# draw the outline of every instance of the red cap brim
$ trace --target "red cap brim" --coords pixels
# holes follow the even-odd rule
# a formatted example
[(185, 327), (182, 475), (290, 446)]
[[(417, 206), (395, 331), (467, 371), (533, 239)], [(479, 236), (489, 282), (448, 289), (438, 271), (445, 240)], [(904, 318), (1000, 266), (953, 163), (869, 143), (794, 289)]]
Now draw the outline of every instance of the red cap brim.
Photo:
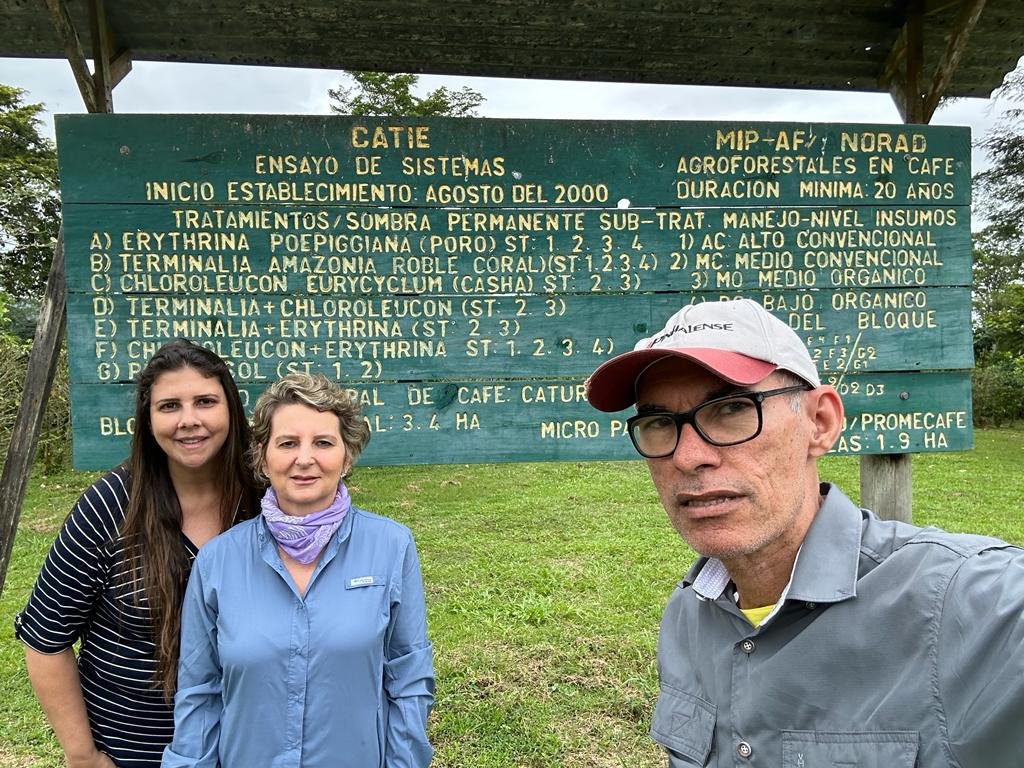
[(604, 363), (595, 370), (585, 383), (586, 396), (591, 405), (600, 411), (613, 412), (625, 409), (636, 402), (636, 382), (641, 373), (654, 362), (669, 357), (676, 357), (694, 362), (723, 379), (737, 385), (751, 385), (761, 381), (777, 369), (775, 364), (734, 352), (711, 348), (689, 348), (684, 350), (669, 348), (650, 348), (625, 353)]

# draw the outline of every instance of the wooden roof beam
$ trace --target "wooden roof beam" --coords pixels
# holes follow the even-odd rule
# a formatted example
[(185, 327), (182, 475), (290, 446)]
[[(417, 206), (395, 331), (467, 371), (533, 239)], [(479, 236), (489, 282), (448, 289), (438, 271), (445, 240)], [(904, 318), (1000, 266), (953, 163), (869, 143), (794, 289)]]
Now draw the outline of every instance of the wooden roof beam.
[(115, 35), (107, 20), (103, 0), (89, 0), (89, 10), (92, 45), (92, 56), (95, 68), (95, 73), (90, 71), (81, 40), (64, 0), (44, 0), (54, 27), (64, 44), (65, 53), (72, 70), (87, 110), (92, 113), (113, 111), (112, 90), (131, 70), (130, 52), (126, 50), (118, 52)]
[(947, 47), (933, 74), (931, 88), (925, 98), (924, 108), (925, 122), (929, 122), (942, 96), (948, 87), (966, 49), (969, 36), (977, 23), (986, 4), (986, 0), (964, 0), (948, 39)]
[(63, 0), (45, 0), (46, 5), (55, 29), (64, 43), (65, 54), (71, 67), (87, 110), (91, 113), (97, 112), (97, 103), (93, 81), (79, 37), (69, 13)]
[(903, 118), (905, 123), (926, 123), (924, 116), (924, 100), (922, 84), (922, 77), (924, 54), (924, 31), (923, 4), (922, 0), (910, 0), (908, 7), (908, 18), (906, 23), (907, 41), (905, 52), (905, 64), (906, 80), (904, 98), (904, 111)]
[(960, 0), (958, 14), (947, 38), (947, 47), (936, 67), (925, 91), (920, 80), (923, 61), (923, 22), (926, 17), (933, 17), (952, 8), (957, 3), (922, 0), (911, 0), (907, 9), (907, 20), (893, 44), (879, 78), (880, 85), (887, 87), (904, 122), (929, 123), (966, 50), (969, 35), (978, 21), (985, 5), (985, 0)]
[(923, 20), (924, 12), (923, 3), (919, 0), (910, 0), (907, 9), (907, 19), (891, 48), (879, 78), (880, 85), (887, 87), (904, 123), (921, 122), (920, 117), (923, 113), (923, 95), (920, 90), (920, 74), (923, 55)]

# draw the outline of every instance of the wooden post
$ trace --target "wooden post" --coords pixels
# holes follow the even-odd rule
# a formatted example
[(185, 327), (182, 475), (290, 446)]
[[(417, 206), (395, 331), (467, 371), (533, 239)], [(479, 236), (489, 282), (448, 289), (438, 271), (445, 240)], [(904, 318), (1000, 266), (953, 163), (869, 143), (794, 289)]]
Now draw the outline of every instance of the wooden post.
[[(862, 455), (860, 463), (860, 482), (861, 506), (872, 510), (882, 519), (912, 522), (912, 454)], [(911, 0), (908, 7), (906, 58), (906, 85), (904, 93), (905, 103), (901, 114), (905, 123), (926, 123), (921, 84), (923, 57), (923, 3), (919, 0)]]
[(924, 123), (924, 103), (921, 85), (924, 53), (923, 32), (923, 13), (922, 0), (911, 0), (908, 6), (906, 60), (906, 89), (904, 94), (906, 101), (903, 117), (905, 123)]
[(93, 55), (94, 72), (93, 77), (93, 91), (95, 95), (97, 112), (113, 112), (112, 100), (111, 51), (111, 42), (109, 38), (104, 4), (102, 0), (89, 0), (90, 21)]
[(64, 42), (66, 55), (88, 112), (97, 112), (97, 104), (93, 77), (89, 69), (79, 37), (63, 0), (45, 0), (46, 5), (55, 29)]
[(896, 520), (912, 523), (912, 454), (884, 454), (882, 455), (862, 455), (860, 463), (860, 482), (861, 506), (873, 510), (881, 519)]
[(4, 584), (25, 491), (37, 448), (38, 436), (58, 359), (65, 318), (65, 284), (63, 226), (58, 236), (28, 365), (20, 408), (12, 430), (10, 445), (0, 481), (0, 593)]
[[(947, 48), (926, 88), (922, 86), (924, 55), (924, 5), (922, 0), (910, 0), (907, 9), (907, 22), (885, 65), (882, 80), (888, 86), (905, 123), (929, 123), (935, 109), (965, 51), (968, 36), (976, 24), (985, 5), (985, 0), (963, 0), (960, 11), (948, 38)], [(881, 518), (912, 522), (912, 454), (907, 454), (863, 455), (860, 461), (861, 506), (874, 510)], [(900, 72), (900, 62), (905, 70)]]
[[(862, 455), (860, 461), (860, 482), (861, 506), (872, 510), (882, 519), (898, 520), (912, 523), (912, 454), (884, 454), (880, 455)], [(921, 91), (921, 79), (923, 59), (923, 9), (921, 0), (912, 0), (908, 5), (904, 54), (905, 77), (901, 94), (904, 100), (900, 113), (905, 123), (927, 123), (924, 113), (924, 101)]]
[[(873, 510), (880, 518), (912, 522), (912, 454), (884, 454), (880, 455), (862, 455), (859, 462), (861, 506)], [(902, 35), (886, 68), (890, 89), (904, 123), (927, 123), (920, 83), (923, 54), (922, 7), (919, 0), (912, 0), (908, 8), (908, 19)], [(901, 75), (894, 66), (901, 58), (906, 71)]]

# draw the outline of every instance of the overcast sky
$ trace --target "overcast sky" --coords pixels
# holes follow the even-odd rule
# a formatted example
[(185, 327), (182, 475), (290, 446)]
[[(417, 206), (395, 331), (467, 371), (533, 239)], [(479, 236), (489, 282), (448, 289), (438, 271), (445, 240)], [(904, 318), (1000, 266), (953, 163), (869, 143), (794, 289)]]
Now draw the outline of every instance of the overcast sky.
[[(504, 118), (707, 120), (749, 120), (819, 122), (900, 123), (898, 112), (887, 94), (626, 84), (423, 76), (420, 83), (424, 91), (442, 84), (455, 88), (465, 84), (481, 92), (486, 99), (480, 111), (484, 116)], [(329, 114), (327, 90), (342, 81), (341, 72), (280, 68), (140, 62), (114, 92), (115, 111), (125, 113), (211, 113)], [(29, 101), (42, 103), (47, 107), (46, 130), (52, 137), (54, 113), (85, 111), (69, 66), (65, 60), (0, 59), (0, 82), (27, 90)], [(931, 124), (971, 126), (974, 141), (980, 140), (995, 121), (1001, 105), (985, 99), (962, 99), (938, 110)], [(984, 155), (975, 149), (973, 159), (975, 172), (984, 165)]]

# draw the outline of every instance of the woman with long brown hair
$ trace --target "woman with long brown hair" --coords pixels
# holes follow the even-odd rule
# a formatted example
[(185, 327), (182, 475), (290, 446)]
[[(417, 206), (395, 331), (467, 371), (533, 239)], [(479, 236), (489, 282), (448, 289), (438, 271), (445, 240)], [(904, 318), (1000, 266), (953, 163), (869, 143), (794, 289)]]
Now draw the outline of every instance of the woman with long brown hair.
[[(250, 434), (239, 392), (226, 364), (215, 353), (181, 338), (160, 348), (142, 371), (137, 385), (134, 431), (129, 459), (93, 484), (72, 509), (48, 555), (26, 607), (16, 619), (16, 635), (25, 645), (29, 678), (65, 754), (69, 768), (151, 768), (159, 765), (163, 748), (171, 739), (179, 644), (181, 601), (193, 561), (200, 546), (238, 521), (252, 517), (259, 509), (258, 495), (243, 460)], [(81, 640), (77, 660), (71, 645)]]

